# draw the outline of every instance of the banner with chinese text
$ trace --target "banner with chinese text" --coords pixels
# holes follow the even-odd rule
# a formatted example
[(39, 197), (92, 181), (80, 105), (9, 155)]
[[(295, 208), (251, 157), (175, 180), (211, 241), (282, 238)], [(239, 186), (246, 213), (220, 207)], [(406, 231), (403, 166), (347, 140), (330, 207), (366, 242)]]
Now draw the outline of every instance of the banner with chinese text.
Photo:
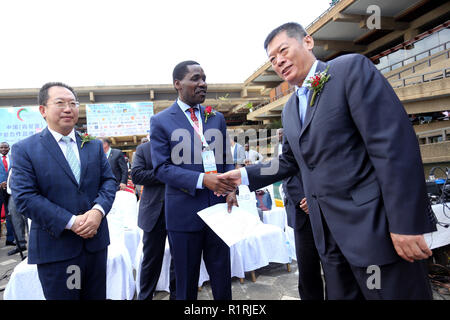
[(99, 104), (86, 104), (87, 132), (91, 135), (100, 137), (115, 136), (145, 135), (149, 133), (150, 125), (150, 119), (153, 114), (153, 102), (138, 102), (134, 103), (121, 103)]
[(39, 111), (38, 106), (23, 106), (19, 107), (0, 108), (0, 142), (6, 142), (12, 145), (18, 141), (30, 136), (43, 130), (47, 125)]

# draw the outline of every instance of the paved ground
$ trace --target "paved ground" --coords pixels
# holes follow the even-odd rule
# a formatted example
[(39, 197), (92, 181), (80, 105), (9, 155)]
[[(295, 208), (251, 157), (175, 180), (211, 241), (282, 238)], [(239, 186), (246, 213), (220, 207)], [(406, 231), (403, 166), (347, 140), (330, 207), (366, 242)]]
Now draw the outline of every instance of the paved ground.
[[(252, 281), (251, 273), (246, 273), (246, 278), (242, 284), (238, 278), (233, 278), (232, 284), (233, 300), (298, 300), (299, 296), (297, 287), (298, 275), (296, 262), (291, 263), (291, 270), (289, 273), (285, 264), (280, 264), (274, 263), (255, 271), (256, 281)], [(5, 246), (5, 236), (0, 237), (0, 300), (3, 300), (4, 289), (14, 268), (21, 260), (20, 254), (16, 254), (8, 257), (7, 252), (15, 248), (11, 246)], [(198, 293), (198, 300), (212, 300), (213, 298), (209, 282), (207, 282)], [(450, 295), (448, 289), (433, 287), (434, 297), (435, 300), (450, 300)], [(169, 295), (165, 292), (157, 292), (155, 296), (155, 300), (169, 300)]]

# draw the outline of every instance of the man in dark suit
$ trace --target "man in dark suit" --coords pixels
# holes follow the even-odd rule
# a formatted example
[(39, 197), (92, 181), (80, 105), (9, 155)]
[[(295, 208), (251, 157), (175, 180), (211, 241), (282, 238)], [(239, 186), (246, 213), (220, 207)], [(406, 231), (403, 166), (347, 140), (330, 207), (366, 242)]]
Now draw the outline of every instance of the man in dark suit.
[[(285, 138), (282, 156), (267, 165), (257, 165), (229, 173), (220, 178), (237, 183), (249, 183), (252, 190), (297, 173), (300, 169), (306, 195), (315, 242), (322, 261), (329, 299), (432, 299), (432, 294), (428, 280), (425, 260), (432, 254), (422, 234), (437, 230), (430, 217), (431, 209), (427, 196), (422, 162), (416, 136), (402, 105), (389, 83), (368, 59), (361, 55), (348, 54), (325, 63), (317, 60), (312, 52), (314, 41), (298, 23), (289, 23), (279, 27), (270, 33), (265, 42), (265, 48), (274, 69), (284, 80), (297, 87), (297, 92), (291, 96), (284, 108), (282, 116)], [(312, 76), (323, 79), (312, 83), (309, 91), (307, 81)]]
[(32, 220), (29, 238), (28, 260), (29, 264), (37, 264), (38, 273), (45, 298), (50, 300), (57, 299), (75, 300), (82, 299), (106, 299), (106, 277), (107, 247), (109, 243), (108, 223), (104, 217), (111, 209), (115, 195), (115, 180), (103, 151), (101, 143), (97, 140), (90, 141), (81, 146), (81, 137), (73, 130), (78, 119), (79, 105), (76, 94), (72, 88), (62, 83), (47, 83), (39, 90), (39, 109), (48, 126), (43, 131), (14, 144), (11, 151), (14, 159), (10, 184), (18, 211)]
[(5, 216), (6, 222), (7, 232), (6, 241), (6, 245), (14, 245), (14, 239), (15, 241), (14, 233), (14, 229), (11, 217), (9, 214), (9, 206), (10, 196), (7, 192), (7, 181), (8, 173), (11, 167), (11, 158), (9, 153), (10, 147), (7, 142), (0, 142), (0, 157), (1, 161), (0, 166), (0, 209)]
[(128, 180), (128, 168), (124, 157), (121, 150), (117, 149), (111, 148), (112, 141), (108, 138), (101, 137), (103, 138), (99, 138), (103, 143), (103, 149), (106, 156), (111, 167), (113, 173), (116, 179), (117, 190), (125, 190)]
[[(303, 188), (300, 172), (299, 173), (284, 179), (282, 184), (285, 197), (284, 201), (287, 215), (288, 225), (293, 228), (295, 241), (296, 255), (299, 275), (298, 284), (299, 295), (302, 300), (324, 300), (324, 286), (321, 274), (320, 258), (316, 247), (314, 241), (313, 233), (309, 217), (309, 212)], [(280, 144), (281, 145), (283, 137), (283, 128), (277, 130)], [(279, 151), (279, 156), (283, 153)]]
[[(166, 229), (164, 209), (164, 199), (165, 185), (158, 180), (155, 176), (152, 163), (151, 150), (151, 145), (149, 141), (138, 146), (134, 155), (131, 173), (132, 180), (135, 185), (142, 185), (144, 188), (140, 198), (138, 221), (138, 226), (144, 231), (143, 236), (143, 258), (141, 267), (139, 300), (151, 300), (153, 296), (160, 274), (164, 255), (167, 232)], [(175, 299), (175, 277), (173, 264), (171, 260), (170, 269), (170, 298)]]
[(229, 247), (202, 221), (197, 212), (215, 204), (225, 202), (224, 198), (215, 196), (213, 190), (222, 194), (230, 193), (226, 199), (230, 210), (232, 204), (236, 204), (235, 185), (227, 182), (219, 182), (216, 173), (225, 172), (234, 168), (227, 139), (225, 119), (222, 114), (216, 111), (207, 112), (205, 107), (199, 105), (205, 101), (207, 88), (205, 72), (196, 61), (185, 61), (178, 64), (173, 70), (173, 82), (178, 94), (178, 99), (172, 106), (151, 117), (150, 136), (153, 166), (157, 178), (166, 184), (165, 203), (166, 225), (174, 260), (176, 277), (176, 299), (195, 300), (197, 296), (200, 265), (202, 254), (209, 275), (214, 299), (231, 300), (231, 276)]

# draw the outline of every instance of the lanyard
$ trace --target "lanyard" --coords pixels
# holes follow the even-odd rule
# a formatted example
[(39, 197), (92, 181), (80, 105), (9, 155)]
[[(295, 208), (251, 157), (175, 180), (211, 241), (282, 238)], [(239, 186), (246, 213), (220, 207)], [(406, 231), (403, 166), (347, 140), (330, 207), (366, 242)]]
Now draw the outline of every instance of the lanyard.
[[(200, 113), (200, 118), (198, 122), (199, 123), (199, 127), (197, 127), (190, 117), (190, 115), (189, 117), (185, 111), (184, 114), (195, 131), (199, 137), (202, 143), (203, 148), (209, 149), (209, 146), (203, 133), (203, 127), (202, 122), (201, 115)], [(199, 109), (199, 110), (201, 114), (200, 107)], [(195, 111), (194, 109), (194, 113), (195, 115)]]

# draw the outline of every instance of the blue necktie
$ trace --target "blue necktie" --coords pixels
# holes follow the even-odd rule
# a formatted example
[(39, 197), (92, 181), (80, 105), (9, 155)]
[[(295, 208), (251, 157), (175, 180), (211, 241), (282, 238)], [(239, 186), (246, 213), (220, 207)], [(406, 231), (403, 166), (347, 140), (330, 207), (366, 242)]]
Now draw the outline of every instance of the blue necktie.
[(78, 183), (80, 182), (80, 163), (75, 154), (75, 153), (72, 148), (71, 143), (71, 138), (67, 136), (63, 136), (61, 139), (66, 145), (66, 160), (67, 160), (72, 171)]
[(297, 95), (299, 99), (299, 111), (300, 119), (302, 126), (303, 126), (306, 115), (307, 105), (307, 98), (308, 88), (304, 87), (299, 87), (297, 90)]

